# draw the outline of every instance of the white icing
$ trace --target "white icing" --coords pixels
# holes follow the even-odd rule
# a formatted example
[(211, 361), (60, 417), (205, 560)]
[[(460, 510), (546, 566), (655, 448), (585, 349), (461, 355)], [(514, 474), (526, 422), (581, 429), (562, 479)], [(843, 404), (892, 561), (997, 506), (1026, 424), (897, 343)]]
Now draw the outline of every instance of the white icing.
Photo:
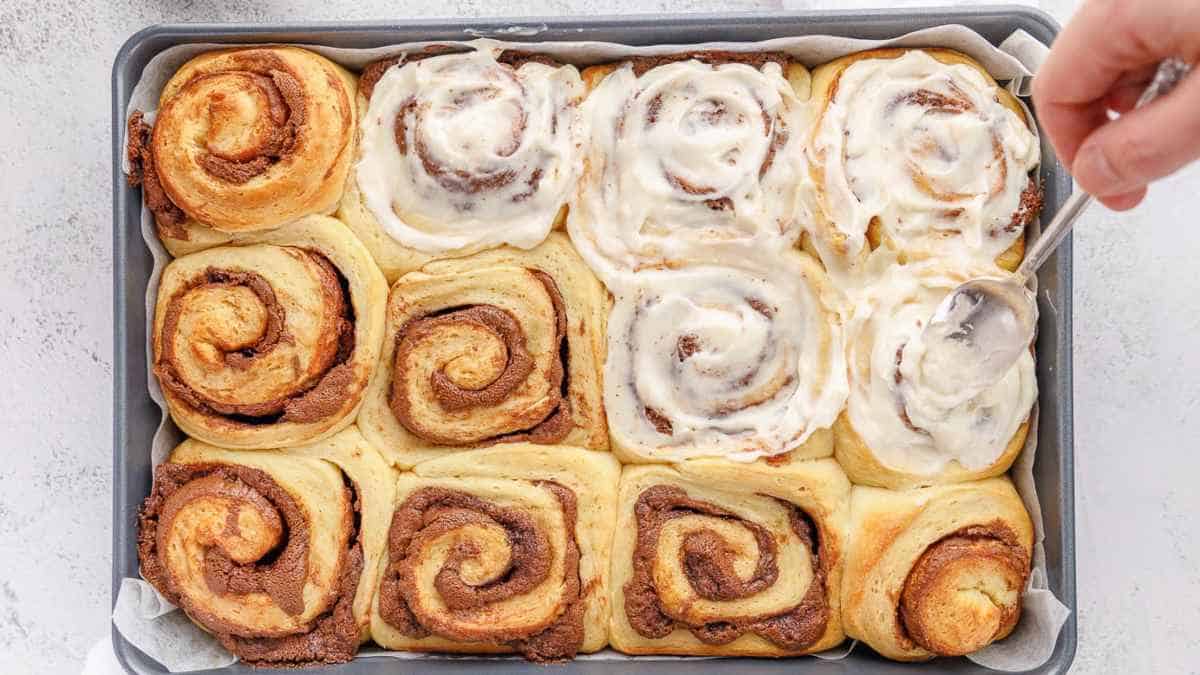
[[(667, 271), (648, 271), (629, 276), (629, 283), (618, 293), (608, 328), (608, 356), (605, 373), (605, 402), (613, 440), (655, 460), (676, 461), (699, 456), (721, 456), (745, 462), (797, 448), (816, 430), (830, 426), (844, 405), (846, 388), (839, 309), (841, 303), (815, 262), (796, 254), (778, 259), (770, 278), (730, 268), (698, 267)], [(646, 407), (671, 423), (670, 435), (657, 431)], [(681, 339), (695, 351), (688, 356), (681, 351)]]
[[(490, 51), (443, 55), (392, 66), (375, 85), (361, 129), (361, 159), (356, 168), (357, 181), (367, 207), (391, 237), (406, 246), (431, 254), (454, 252), (464, 254), (504, 244), (530, 249), (545, 239), (561, 206), (566, 203), (577, 181), (582, 140), (585, 135), (578, 104), (585, 90), (577, 69), (528, 62), (516, 70), (497, 62)], [(396, 138), (396, 116), (403, 115), (406, 152), (402, 153)]]
[(628, 64), (609, 74), (589, 96), (583, 108), (593, 134), (578, 197), (572, 208), (569, 229), (572, 239), (591, 267), (605, 280), (640, 269), (702, 263), (730, 264), (785, 248), (798, 237), (799, 184), (808, 180), (803, 149), (805, 112), (778, 63), (768, 63), (760, 70), (744, 64), (707, 65), (694, 60), (657, 66), (637, 78)]
[[(870, 219), (878, 217), (885, 233), (900, 250), (966, 254), (988, 262), (1011, 246), (1022, 230), (1007, 231), (1041, 154), (1037, 139), (1020, 116), (997, 100), (997, 86), (974, 67), (941, 63), (923, 51), (911, 51), (896, 59), (869, 59), (855, 62), (841, 73), (834, 96), (820, 118), (808, 151), (821, 176), (824, 211), (835, 234), (845, 238), (847, 253), (853, 256), (862, 250)], [(917, 91), (936, 103), (913, 101)]]
[[(952, 363), (925, 359), (926, 347), (922, 339), (923, 329), (945, 296), (959, 284), (973, 277), (1005, 275), (998, 268), (929, 261), (916, 265), (891, 265), (881, 276), (851, 296), (854, 309), (847, 324), (846, 343), (849, 378), (848, 414), (854, 427), (881, 463), (895, 470), (922, 475), (938, 473), (953, 459), (970, 471), (985, 468), (997, 460), (1028, 415), (1038, 394), (1032, 354), (1027, 349), (997, 381), (972, 383), (978, 391), (965, 391)], [(906, 424), (901, 413), (906, 414), (912, 426)]]

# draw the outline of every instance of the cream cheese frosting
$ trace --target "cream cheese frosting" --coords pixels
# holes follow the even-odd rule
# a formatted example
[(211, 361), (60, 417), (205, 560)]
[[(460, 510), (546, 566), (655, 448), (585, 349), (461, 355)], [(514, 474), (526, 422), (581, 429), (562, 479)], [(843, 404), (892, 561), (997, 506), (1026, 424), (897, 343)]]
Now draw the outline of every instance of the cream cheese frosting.
[(568, 229), (575, 244), (593, 269), (606, 281), (629, 271), (704, 263), (724, 264), (788, 247), (799, 235), (801, 201), (798, 187), (808, 179), (802, 143), (806, 111), (778, 63), (768, 62), (760, 69), (741, 63), (711, 65), (692, 60), (659, 65), (638, 77), (629, 63), (609, 74), (589, 96), (583, 108), (593, 135), (578, 196), (573, 205)]
[(912, 50), (895, 59), (873, 58), (854, 62), (837, 76), (832, 95), (819, 119), (808, 150), (822, 188), (822, 206), (834, 236), (844, 241), (845, 252), (853, 257), (864, 248), (869, 224), (877, 217), (884, 233), (898, 250), (930, 252), (941, 255), (958, 253), (989, 262), (1012, 245), (1026, 224), (1014, 218), (1024, 208), (1023, 195), (1027, 189), (1037, 189), (1028, 175), (1039, 163), (1040, 149), (1037, 137), (1018, 114), (998, 100), (998, 87), (989, 77), (970, 65), (942, 63), (923, 51)]
[(854, 428), (880, 462), (891, 469), (916, 474), (936, 474), (953, 460), (969, 470), (981, 470), (997, 460), (1029, 415), (1037, 394), (1033, 355), (1027, 350), (996, 383), (975, 383), (974, 392), (957, 387), (952, 365), (925, 359), (924, 328), (940, 303), (955, 287), (971, 278), (1007, 274), (997, 268), (931, 261), (906, 265), (891, 264), (880, 276), (849, 296), (853, 307), (845, 332), (849, 378), (848, 415)]
[(748, 461), (789, 451), (804, 443), (816, 430), (829, 427), (842, 409), (847, 392), (839, 310), (842, 301), (817, 263), (805, 254), (794, 253), (780, 257), (769, 276), (730, 268), (705, 266), (639, 273), (618, 291), (609, 324), (608, 357), (605, 372), (605, 403), (614, 444), (648, 460), (676, 461), (705, 455)]
[(384, 73), (375, 86), (361, 125), (361, 158), (356, 168), (357, 182), (369, 210), (392, 238), (404, 245), (429, 254), (465, 254), (505, 244), (528, 249), (543, 241), (577, 182), (581, 144), (585, 136), (579, 104), (584, 94), (583, 82), (574, 66), (555, 67), (530, 61), (515, 69), (496, 61), (496, 53), (485, 49), (461, 54), (442, 55), (395, 65)]

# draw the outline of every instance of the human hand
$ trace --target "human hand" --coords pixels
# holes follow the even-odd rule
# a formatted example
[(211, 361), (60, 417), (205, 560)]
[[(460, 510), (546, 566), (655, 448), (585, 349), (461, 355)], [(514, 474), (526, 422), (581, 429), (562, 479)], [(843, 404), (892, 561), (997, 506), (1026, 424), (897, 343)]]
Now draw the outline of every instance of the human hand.
[[(1113, 210), (1127, 210), (1141, 202), (1151, 181), (1166, 176), (1200, 156), (1200, 75), (1188, 74), (1172, 93), (1137, 110), (1132, 110), (1162, 59), (1175, 55), (1194, 65), (1200, 56), (1200, 3), (1195, 0), (1086, 0), (1055, 42), (1034, 83), (1034, 102), (1041, 122), (1061, 161), (1067, 166), (1082, 188)], [(1122, 115), (1110, 121), (1109, 110)]]

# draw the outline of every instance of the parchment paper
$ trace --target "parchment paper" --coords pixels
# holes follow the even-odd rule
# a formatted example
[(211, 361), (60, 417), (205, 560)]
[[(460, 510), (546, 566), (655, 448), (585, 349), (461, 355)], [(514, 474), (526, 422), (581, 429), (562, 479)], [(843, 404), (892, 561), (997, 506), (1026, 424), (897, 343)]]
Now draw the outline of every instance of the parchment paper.
[[(465, 50), (479, 45), (532, 49), (581, 66), (639, 55), (668, 54), (686, 50), (783, 51), (810, 68), (852, 52), (884, 46), (945, 47), (956, 49), (976, 58), (998, 81), (1008, 81), (1008, 89), (1019, 95), (1027, 95), (1029, 83), (1047, 48), (1022, 31), (1017, 31), (998, 48), (965, 26), (949, 25), (913, 32), (885, 42), (824, 36), (802, 36), (747, 43), (712, 43), (634, 47), (602, 42), (505, 42), (479, 36), (468, 29), (462, 42), (448, 41), (411, 43), (371, 49), (347, 49), (300, 44), (354, 70), (379, 58), (436, 44), (457, 46)], [(1048, 591), (1045, 565), (1043, 520), (1032, 474), (1037, 435), (1037, 411), (1035, 407), (1026, 446), (1010, 473), (1033, 519), (1035, 528), (1034, 570), (1023, 598), (1023, 615), (1013, 636), (966, 657), (981, 665), (998, 670), (1019, 671), (1035, 668), (1047, 661), (1070, 611)], [(236, 661), (215, 639), (189, 621), (144, 580), (128, 578), (123, 580), (111, 619), (124, 638), (173, 672), (222, 667)], [(160, 90), (179, 67), (199, 53), (229, 45), (191, 44), (173, 47), (150, 59), (131, 95), (129, 111), (143, 110), (151, 122)], [(155, 234), (151, 213), (142, 207), (141, 233), (155, 260), (146, 298), (147, 363), (153, 362), (149, 347), (159, 278), (169, 256)], [(169, 419), (157, 379), (147, 372), (149, 393), (162, 410), (162, 417), (152, 444), (152, 462), (157, 467), (185, 437)], [(362, 650), (359, 656), (385, 656), (407, 659), (520, 658), (516, 657), (459, 657), (387, 651), (376, 648)], [(515, 26), (501, 32), (507, 36), (535, 37), (545, 26)], [(826, 659), (844, 659), (855, 647), (854, 641), (815, 656)], [(607, 649), (597, 654), (579, 656), (584, 660), (624, 660), (630, 658)], [(695, 657), (638, 657), (676, 660)]]

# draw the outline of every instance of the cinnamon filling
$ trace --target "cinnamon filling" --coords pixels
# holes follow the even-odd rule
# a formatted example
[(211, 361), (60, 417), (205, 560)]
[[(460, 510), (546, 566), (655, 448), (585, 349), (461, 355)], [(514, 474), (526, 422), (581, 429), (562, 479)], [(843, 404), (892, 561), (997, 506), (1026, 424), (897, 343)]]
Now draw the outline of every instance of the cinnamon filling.
[(671, 614), (661, 605), (654, 583), (653, 568), (662, 527), (672, 519), (692, 515), (700, 515), (736, 522), (751, 532), (757, 544), (758, 558), (756, 569), (748, 579), (742, 579), (732, 565), (737, 553), (713, 530), (701, 529), (686, 535), (680, 554), (688, 582), (695, 593), (708, 600), (729, 601), (750, 597), (771, 587), (779, 579), (776, 538), (761, 525), (744, 520), (735, 514), (710, 503), (690, 498), (682, 488), (666, 485), (656, 485), (643, 490), (636, 503), (637, 541), (633, 556), (633, 576), (624, 588), (626, 617), (635, 631), (644, 637), (653, 639), (664, 638), (680, 627), (688, 629), (698, 640), (710, 645), (725, 645), (748, 633), (756, 634), (783, 649), (799, 651), (813, 644), (824, 634), (830, 615), (825, 592), (825, 564), (817, 537), (817, 528), (807, 514), (789, 504), (791, 529), (809, 550), (812, 562), (813, 578), (805, 595), (790, 609), (776, 614), (730, 618), (692, 626)]
[[(697, 52), (674, 56), (652, 57), (635, 57), (632, 61), (635, 74), (640, 75), (652, 68), (639, 69), (639, 59), (648, 59), (656, 66), (695, 58), (714, 67), (723, 63), (745, 63), (760, 69), (767, 62), (787, 63), (787, 57), (768, 53), (761, 58), (748, 59), (728, 58), (726, 52)], [(789, 132), (784, 117), (774, 117), (757, 101), (761, 109), (762, 134), (770, 139), (767, 152), (757, 174), (760, 179), (766, 175), (773, 163), (777, 152), (789, 140)], [(713, 211), (729, 211), (733, 209), (733, 200), (727, 196), (716, 196), (719, 190), (710, 186), (698, 185), (668, 171), (664, 169), (664, 174), (668, 183), (685, 194), (695, 196), (715, 195), (703, 202)], [(726, 122), (730, 115), (727, 107), (722, 101), (705, 101), (707, 107), (699, 113), (706, 124), (716, 126)], [(659, 93), (647, 103), (643, 121), (646, 127), (651, 127), (658, 123), (662, 107), (664, 94)], [(618, 135), (624, 130), (624, 114), (618, 122)], [(759, 55), (733, 55), (735, 56), (759, 56)]]
[[(437, 404), (444, 410), (453, 412), (497, 406), (524, 385), (535, 369), (533, 356), (528, 351), (524, 332), (518, 319), (505, 310), (489, 305), (473, 305), (410, 320), (397, 332), (392, 385), (389, 392), (389, 407), (398, 422), (415, 435), (429, 442), (452, 445), (457, 442), (421, 425), (414, 414), (410, 392), (420, 384), (409, 381), (412, 376), (402, 367), (409, 355), (437, 336), (444, 328), (462, 325), (473, 325), (485, 329), (489, 335), (504, 345), (507, 359), (499, 375), (483, 388), (471, 389), (457, 385), (441, 368), (432, 373), (429, 384)], [(541, 444), (552, 444), (561, 441), (573, 428), (568, 395), (569, 375), (566, 370), (569, 359), (566, 308), (560, 292), (552, 277), (541, 270), (529, 269), (529, 273), (539, 280), (551, 300), (555, 314), (555, 351), (546, 374), (545, 395), (552, 400), (547, 414), (539, 423), (528, 429), (520, 429), (483, 441), (484, 445), (506, 442), (529, 442)]]
[[(345, 512), (343, 526), (352, 530), (349, 545), (339, 556), (336, 600), (312, 621), (295, 631), (271, 631), (230, 622), (207, 611), (196, 599), (184, 594), (185, 581), (177, 576), (187, 571), (170, 567), (164, 555), (176, 517), (195, 500), (217, 498), (235, 503), (227, 517), (222, 537), (239, 538), (238, 515), (243, 508), (257, 511), (275, 544), (255, 561), (241, 562), (217, 540), (205, 552), (202, 573), (208, 592), (222, 597), (265, 593), (274, 605), (293, 617), (305, 611), (304, 589), (312, 534), (306, 514), (288, 493), (263, 471), (244, 466), (220, 464), (162, 464), (155, 471), (154, 487), (139, 511), (138, 550), (142, 575), (173, 603), (183, 608), (189, 617), (216, 635), (222, 644), (242, 660), (257, 665), (295, 665), (351, 661), (359, 644), (359, 629), (351, 610), (364, 560), (354, 511)], [(353, 487), (347, 484), (348, 500), (357, 509)]]
[(636, 56), (628, 59), (636, 76), (640, 76), (652, 69), (662, 65), (683, 61), (696, 60), (708, 65), (715, 66), (732, 63), (743, 64), (760, 70), (768, 63), (777, 63), (782, 67), (787, 65), (791, 59), (786, 54), (770, 52), (756, 52), (752, 53), (714, 50), (650, 56)]
[[(288, 158), (295, 149), (298, 132), (307, 119), (304, 104), (306, 94), (300, 81), (283, 60), (266, 50), (250, 50), (229, 56), (234, 65), (231, 70), (197, 75), (183, 87), (211, 78), (220, 78), (238, 75), (257, 91), (266, 103), (265, 117), (272, 127), (251, 147), (230, 151), (218, 147), (210, 140), (196, 158), (199, 168), (215, 178), (237, 185), (241, 185), (264, 173), (275, 164)], [(156, 169), (153, 146), (153, 129), (145, 123), (142, 111), (135, 111), (129, 119), (126, 153), (130, 166), (129, 185), (142, 187), (146, 205), (154, 215), (157, 228), (161, 237), (188, 240), (188, 235), (183, 225), (188, 216), (170, 198)], [(209, 102), (210, 125), (219, 127), (225, 118), (236, 119), (238, 112), (223, 96), (214, 95)]]
[(144, 122), (144, 114), (140, 111), (134, 111), (127, 124), (127, 136), (126, 155), (130, 168), (127, 180), (131, 187), (142, 187), (145, 204), (153, 215), (160, 237), (188, 240), (187, 230), (182, 227), (187, 218), (186, 214), (170, 200), (160, 182), (150, 145), (151, 141), (152, 127)]
[[(1021, 593), (1029, 577), (1031, 561), (1014, 532), (1002, 521), (997, 520), (986, 524), (965, 527), (928, 546), (911, 569), (905, 581), (897, 608), (897, 633), (902, 643), (918, 646), (935, 654), (953, 656), (969, 653), (1008, 634), (1015, 626), (1021, 615)], [(1011, 604), (991, 596), (985, 582), (977, 580), (978, 588), (963, 588), (955, 584), (957, 593), (976, 591), (985, 596), (1001, 612), (995, 632), (982, 644), (954, 644), (952, 636), (944, 635), (945, 627), (936, 625), (938, 615), (943, 616), (949, 611), (945, 606), (933, 607), (925, 600), (946, 584), (942, 576), (954, 574), (953, 567), (966, 562), (983, 567), (983, 572), (998, 575), (993, 581), (1013, 596)]]
[[(410, 150), (409, 136), (412, 129), (412, 147), (426, 174), (432, 177), (446, 190), (453, 193), (472, 194), (499, 189), (511, 184), (518, 179), (518, 171), (511, 169), (504, 169), (481, 175), (477, 175), (459, 168), (443, 166), (430, 150), (421, 132), (429, 109), (413, 99), (401, 107), (394, 122), (394, 134), (399, 154), (406, 155)], [(512, 129), (508, 145), (494, 150), (499, 157), (507, 157), (518, 150), (528, 125), (528, 115), (523, 110)], [(452, 103), (458, 109), (468, 108), (478, 102), (494, 99), (500, 91), (495, 86), (462, 92)], [(501, 66), (489, 71), (505, 78), (523, 92), (524, 88), (512, 68)], [(516, 196), (517, 201), (527, 198), (540, 180), (541, 172), (536, 170), (528, 180), (530, 191)], [(436, 114), (446, 114), (446, 110), (438, 110)]]
[(228, 349), (218, 346), (225, 367), (241, 370), (252, 368), (258, 360), (293, 338), (287, 333), (285, 311), (267, 280), (255, 272), (209, 268), (178, 290), (168, 302), (161, 332), (161, 348), (154, 363), (154, 372), (164, 388), (193, 409), (237, 425), (314, 422), (334, 414), (343, 408), (355, 385), (355, 370), (350, 361), (353, 354), (355, 338), (355, 318), (352, 305), (346, 299), (348, 294), (347, 283), (338, 270), (319, 252), (296, 249), (317, 265), (324, 300), (339, 317), (333, 329), (336, 333), (320, 343), (314, 356), (317, 366), (311, 375), (294, 383), (289, 394), (272, 400), (245, 404), (234, 404), (213, 400), (191, 386), (178, 366), (175, 339), (185, 307), (185, 296), (199, 289), (244, 287), (251, 291), (265, 309), (267, 324), (255, 344)]
[[(558, 661), (574, 657), (583, 641), (583, 608), (579, 569), (580, 553), (574, 532), (577, 516), (575, 493), (558, 483), (537, 481), (533, 484), (552, 493), (559, 503), (569, 530), (564, 557), (565, 577), (561, 595), (562, 608), (553, 617), (518, 626), (503, 625), (509, 617), (497, 616), (495, 629), (465, 627), (459, 619), (479, 616), (494, 604), (529, 593), (543, 583), (550, 573), (551, 544), (535, 517), (517, 508), (500, 506), (461, 491), (434, 487), (421, 488), (408, 497), (394, 513), (388, 540), (389, 564), (381, 582), (379, 603), (382, 619), (407, 637), (421, 638), (433, 635), (457, 641), (505, 644), (535, 662)], [(463, 564), (483, 556), (478, 544), (464, 539), (455, 544), (432, 583), (446, 609), (441, 614), (426, 610), (415, 574), (424, 551), (444, 536), (471, 525), (497, 525), (505, 531), (510, 549), (506, 568), (483, 583), (470, 584), (462, 579)]]
[[(1020, 203), (1011, 220), (1002, 230), (1007, 233), (1023, 232), (1037, 217), (1043, 205), (1044, 195), (1042, 186), (1036, 177), (1031, 176), (1027, 185), (1020, 197)], [(999, 232), (993, 231), (991, 236), (997, 236)]]

